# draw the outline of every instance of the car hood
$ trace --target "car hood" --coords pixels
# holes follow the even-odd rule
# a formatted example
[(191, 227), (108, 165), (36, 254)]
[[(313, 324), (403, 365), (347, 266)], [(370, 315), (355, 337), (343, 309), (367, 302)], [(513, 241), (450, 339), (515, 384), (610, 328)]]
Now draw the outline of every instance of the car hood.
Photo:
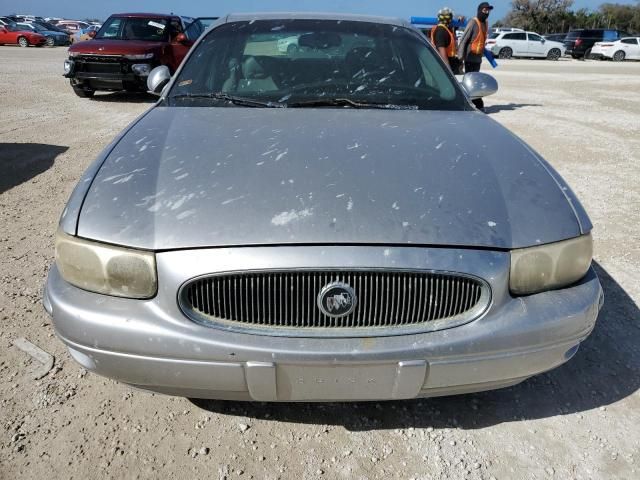
[(69, 48), (69, 52), (82, 54), (103, 55), (121, 55), (144, 54), (160, 48), (165, 45), (163, 42), (156, 42), (129, 40), (108, 40), (94, 39), (92, 40), (78, 43), (73, 45)]
[(564, 43), (556, 41), (550, 40), (546, 40), (545, 42), (546, 46), (551, 47), (559, 48), (563, 48), (565, 47)]
[(515, 136), (483, 114), (476, 112), (401, 111), (337, 109), (190, 108), (154, 107), (122, 137), (103, 163), (86, 194), (77, 225), (78, 236), (116, 244), (156, 250), (212, 246), (272, 244), (402, 244), (513, 248), (557, 241), (579, 235), (582, 230), (574, 209), (582, 209), (555, 171)]

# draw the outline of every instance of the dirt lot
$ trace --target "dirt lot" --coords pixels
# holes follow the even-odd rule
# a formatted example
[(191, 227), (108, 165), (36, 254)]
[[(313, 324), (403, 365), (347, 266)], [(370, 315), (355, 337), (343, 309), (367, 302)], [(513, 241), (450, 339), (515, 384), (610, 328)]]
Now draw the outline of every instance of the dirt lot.
[[(77, 98), (61, 75), (65, 49), (0, 47), (0, 264), (0, 478), (357, 478), (468, 478), (472, 479), (553, 478), (640, 478), (640, 187), (640, 63), (505, 60), (496, 72), (501, 92), (487, 100), (489, 115), (524, 138), (560, 171), (582, 200), (595, 226), (596, 264), (607, 298), (595, 331), (569, 364), (509, 389), (466, 396), (389, 403), (282, 405), (200, 402), (143, 393), (85, 372), (66, 353), (40, 303), (41, 289), (53, 255), (53, 236), (59, 215), (77, 179), (104, 145), (153, 101), (145, 96), (101, 95), (90, 101)], [(55, 368), (41, 380), (31, 379), (37, 364), (11, 343), (16, 337), (24, 337), (55, 356)]]

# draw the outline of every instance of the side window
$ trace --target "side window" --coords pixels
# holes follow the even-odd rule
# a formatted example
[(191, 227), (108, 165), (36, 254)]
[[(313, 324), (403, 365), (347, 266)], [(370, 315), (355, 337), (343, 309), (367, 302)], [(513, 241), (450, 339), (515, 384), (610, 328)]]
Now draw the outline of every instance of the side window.
[(636, 39), (630, 38), (624, 38), (626, 39), (622, 39), (621, 42), (627, 44), (636, 45), (637, 43)]
[(522, 32), (523, 33), (515, 33), (511, 34), (513, 40), (519, 40), (523, 41), (526, 40), (526, 33)]
[(180, 21), (176, 19), (172, 19), (170, 23), (170, 33), (172, 37), (184, 31), (181, 23)]
[(513, 40), (515, 35), (516, 34), (504, 34), (502, 38), (505, 40)]
[(188, 39), (194, 41), (198, 39), (204, 30), (200, 21), (196, 20), (189, 24), (188, 24), (184, 32)]
[(538, 35), (537, 34), (533, 34), (529, 33), (528, 36), (530, 41), (542, 42), (542, 38)]

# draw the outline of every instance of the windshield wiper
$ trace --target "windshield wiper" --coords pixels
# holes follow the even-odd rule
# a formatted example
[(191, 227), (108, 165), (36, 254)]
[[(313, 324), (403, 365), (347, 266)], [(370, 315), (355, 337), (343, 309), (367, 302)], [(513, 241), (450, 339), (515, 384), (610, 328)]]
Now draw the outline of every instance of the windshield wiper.
[(374, 108), (381, 109), (404, 110), (415, 110), (419, 107), (415, 105), (397, 105), (379, 102), (356, 101), (346, 98), (334, 98), (332, 99), (318, 99), (296, 102), (290, 102), (286, 104), (288, 107), (295, 108), (315, 107), (332, 106), (340, 106), (356, 108)]
[(264, 108), (285, 108), (287, 105), (272, 102), (268, 102), (230, 95), (222, 92), (210, 92), (208, 93), (190, 93), (173, 95), (169, 98), (174, 99), (199, 99), (206, 98), (224, 101), (237, 105), (242, 106)]

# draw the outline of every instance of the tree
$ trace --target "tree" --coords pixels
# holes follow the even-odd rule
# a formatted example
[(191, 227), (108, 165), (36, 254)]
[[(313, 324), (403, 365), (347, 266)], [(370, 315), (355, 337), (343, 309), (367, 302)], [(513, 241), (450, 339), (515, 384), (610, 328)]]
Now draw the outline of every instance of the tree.
[(513, 27), (517, 27), (542, 33), (558, 30), (573, 3), (573, 0), (514, 0), (510, 3), (512, 8), (505, 18), (505, 22)]
[(593, 11), (583, 8), (574, 11), (570, 10), (574, 0), (512, 0), (511, 9), (504, 18), (498, 22), (504, 25), (535, 31), (539, 33), (558, 32), (565, 32), (571, 29), (582, 28), (614, 28), (630, 32), (640, 32), (640, 0), (634, 5), (626, 5), (610, 3), (605, 3), (599, 6), (597, 10)]

